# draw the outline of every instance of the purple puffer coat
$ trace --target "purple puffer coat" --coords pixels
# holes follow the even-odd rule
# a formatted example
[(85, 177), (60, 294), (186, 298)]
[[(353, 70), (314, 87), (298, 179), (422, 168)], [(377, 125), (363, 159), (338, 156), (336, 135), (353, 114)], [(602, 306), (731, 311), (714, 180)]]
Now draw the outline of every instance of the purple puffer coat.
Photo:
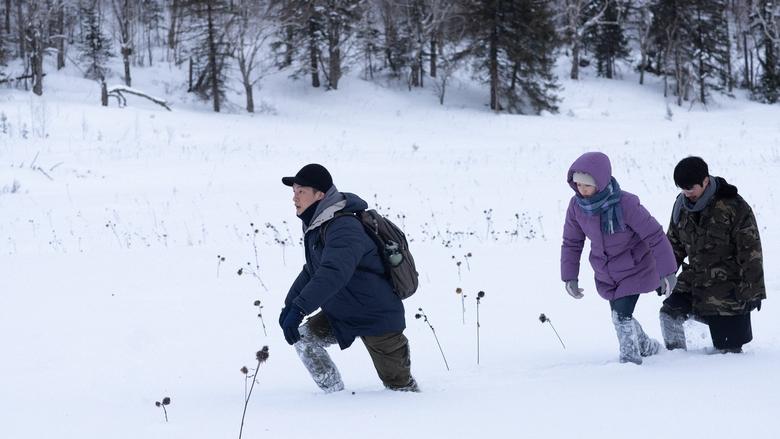
[(599, 215), (588, 216), (577, 203), (578, 191), (572, 177), (574, 172), (584, 172), (594, 177), (598, 191), (602, 191), (610, 182), (612, 173), (609, 158), (601, 152), (589, 152), (581, 156), (573, 163), (568, 172), (567, 181), (576, 194), (569, 203), (564, 227), (561, 254), (561, 276), (563, 281), (578, 279), (581, 255), (586, 237), (591, 240), (591, 251), (589, 259), (595, 274), (595, 281), (598, 292), (604, 299), (613, 300), (626, 296), (649, 292), (659, 287), (661, 277), (678, 271), (672, 248), (661, 226), (640, 203), (636, 195), (622, 191), (621, 204), (626, 230), (609, 235), (602, 232)]

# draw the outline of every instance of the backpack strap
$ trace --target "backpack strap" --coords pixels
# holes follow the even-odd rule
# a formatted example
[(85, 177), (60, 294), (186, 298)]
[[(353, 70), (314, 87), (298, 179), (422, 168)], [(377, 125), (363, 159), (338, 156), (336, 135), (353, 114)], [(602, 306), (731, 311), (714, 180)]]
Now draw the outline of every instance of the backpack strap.
[(322, 224), (319, 229), (318, 242), (324, 248), (325, 240), (325, 236), (326, 230), (329, 224), (334, 220), (340, 217), (347, 216), (351, 216), (359, 220), (355, 213), (342, 211), (337, 211), (339, 212), (335, 212), (334, 216), (330, 219)]
[[(381, 251), (381, 246), (371, 234), (366, 229), (362, 221), (358, 215), (364, 211), (353, 212), (337, 211), (332, 218), (322, 224), (319, 229), (318, 242), (324, 248), (326, 230), (329, 224), (338, 217), (350, 216), (356, 219), (359, 223), (364, 232), (375, 243), (379, 257), (382, 259)], [(369, 270), (358, 265), (355, 270), (372, 273), (385, 276), (389, 276), (386, 269), (381, 272), (376, 272), (372, 270)]]

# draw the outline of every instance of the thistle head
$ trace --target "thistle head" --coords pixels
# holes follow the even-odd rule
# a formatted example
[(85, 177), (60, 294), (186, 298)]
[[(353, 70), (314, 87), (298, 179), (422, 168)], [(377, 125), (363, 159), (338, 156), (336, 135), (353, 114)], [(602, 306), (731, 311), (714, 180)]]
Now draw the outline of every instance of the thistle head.
[(261, 350), (256, 353), (256, 357), (259, 363), (263, 363), (268, 359), (269, 355), (269, 350), (267, 345), (263, 346)]
[(539, 317), (540, 322), (545, 323), (545, 322), (550, 321), (549, 320), (543, 312)]

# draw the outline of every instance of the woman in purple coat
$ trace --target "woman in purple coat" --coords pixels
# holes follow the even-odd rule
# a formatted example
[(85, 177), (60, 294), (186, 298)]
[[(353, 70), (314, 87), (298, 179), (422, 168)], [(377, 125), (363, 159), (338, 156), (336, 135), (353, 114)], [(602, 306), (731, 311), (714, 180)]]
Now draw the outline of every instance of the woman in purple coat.
[(591, 241), (590, 263), (595, 274), (595, 285), (600, 296), (609, 301), (620, 348), (620, 362), (642, 363), (642, 357), (656, 354), (660, 347), (659, 341), (649, 338), (632, 315), (640, 294), (656, 290), (666, 296), (670, 295), (676, 282), (677, 265), (672, 248), (661, 226), (640, 203), (638, 196), (621, 190), (612, 173), (609, 157), (599, 151), (582, 154), (568, 170), (567, 181), (575, 192), (568, 206), (564, 228), (561, 255), (561, 276), (567, 292), (576, 299), (583, 298), (582, 289), (577, 286), (581, 255), (586, 237)]

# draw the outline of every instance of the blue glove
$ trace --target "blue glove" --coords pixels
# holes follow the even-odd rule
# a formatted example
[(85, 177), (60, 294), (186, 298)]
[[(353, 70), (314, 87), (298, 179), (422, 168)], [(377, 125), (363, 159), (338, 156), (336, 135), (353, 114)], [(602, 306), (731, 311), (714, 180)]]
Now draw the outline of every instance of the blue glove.
[(305, 313), (298, 307), (294, 305), (291, 305), (285, 315), (281, 325), (286, 340), (288, 344), (292, 345), (301, 339), (301, 337), (298, 329), (305, 315)]
[(279, 318), (279, 324), (283, 329), (283, 323), (286, 316), (289, 311), (289, 307), (286, 306), (282, 308)]

